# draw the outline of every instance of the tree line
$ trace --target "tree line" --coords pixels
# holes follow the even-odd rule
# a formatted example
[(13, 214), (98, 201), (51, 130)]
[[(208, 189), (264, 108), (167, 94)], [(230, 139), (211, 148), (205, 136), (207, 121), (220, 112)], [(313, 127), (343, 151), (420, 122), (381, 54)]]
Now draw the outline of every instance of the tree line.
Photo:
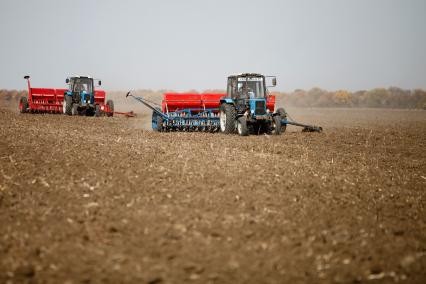
[(376, 88), (376, 89), (351, 92), (345, 90), (329, 91), (318, 88), (314, 88), (308, 91), (302, 90), (296, 90), (291, 93), (274, 93), (279, 99), (279, 100), (288, 105), (299, 107), (358, 107), (381, 108), (393, 108), (416, 109), (426, 109), (426, 91), (421, 89), (405, 90), (395, 87), (389, 88)]
[[(421, 89), (407, 90), (395, 87), (389, 88), (376, 88), (376, 89), (351, 92), (345, 90), (329, 91), (318, 88), (313, 88), (307, 91), (299, 89), (289, 93), (281, 92), (274, 92), (271, 94), (276, 95), (277, 99), (284, 105), (299, 107), (348, 107), (391, 108), (416, 109), (426, 109), (426, 91)], [(0, 90), (0, 99), (3, 104), (13, 104), (17, 102), (21, 96), (27, 96), (27, 91), (7, 90)], [(138, 90), (137, 94), (160, 101), (164, 91)], [(113, 92), (108, 94), (118, 98), (124, 97), (121, 92)], [(203, 92), (225, 93), (223, 90), (207, 90)], [(189, 92), (197, 92), (194, 89)]]

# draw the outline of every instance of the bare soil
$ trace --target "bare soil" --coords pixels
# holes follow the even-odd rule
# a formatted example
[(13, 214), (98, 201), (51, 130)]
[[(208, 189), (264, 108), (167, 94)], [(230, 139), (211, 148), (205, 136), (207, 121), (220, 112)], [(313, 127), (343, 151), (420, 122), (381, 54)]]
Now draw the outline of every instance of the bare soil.
[(0, 108), (0, 283), (308, 283), (426, 283), (426, 111), (358, 109), (294, 109), (289, 111), (295, 119), (324, 126), (324, 133), (301, 133), (299, 129), (290, 127), (283, 136), (240, 136), (202, 133), (156, 133), (149, 130), (149, 115), (132, 119), (117, 117), (112, 118), (72, 117), (58, 115), (20, 114), (5, 108)]

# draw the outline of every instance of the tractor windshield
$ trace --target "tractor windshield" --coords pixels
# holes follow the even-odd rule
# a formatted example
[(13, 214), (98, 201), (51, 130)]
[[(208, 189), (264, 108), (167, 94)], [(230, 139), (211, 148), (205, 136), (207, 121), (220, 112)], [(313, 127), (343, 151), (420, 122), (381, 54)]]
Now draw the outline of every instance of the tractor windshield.
[(265, 97), (264, 90), (264, 81), (262, 77), (240, 77), (239, 79), (238, 77), (237, 91), (240, 97), (245, 97), (249, 99), (254, 99), (263, 98)]
[(72, 81), (72, 91), (75, 92), (81, 92), (85, 91), (87, 93), (92, 93), (93, 91), (93, 80), (89, 78), (74, 78)]

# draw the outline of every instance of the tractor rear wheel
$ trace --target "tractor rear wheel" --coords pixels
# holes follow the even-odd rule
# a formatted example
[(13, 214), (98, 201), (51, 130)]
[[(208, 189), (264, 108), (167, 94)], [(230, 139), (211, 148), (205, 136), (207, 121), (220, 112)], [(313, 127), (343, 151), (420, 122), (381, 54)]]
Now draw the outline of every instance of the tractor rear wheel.
[(19, 105), (19, 109), (21, 113), (25, 113), (28, 112), (28, 101), (26, 97), (21, 97), (20, 100)]
[(223, 103), (220, 108), (220, 129), (222, 133), (228, 134), (233, 133), (235, 132), (236, 124), (235, 122), (236, 118), (236, 112), (234, 106), (226, 103)]
[(67, 115), (72, 115), (72, 97), (67, 95), (64, 96), (63, 109), (63, 113)]
[(237, 119), (237, 131), (240, 136), (247, 136), (249, 135), (249, 131), (247, 125), (247, 121), (245, 116), (242, 116)]
[(276, 115), (273, 117), (272, 124), (272, 134), (276, 135), (280, 135), (282, 131), (281, 122), (281, 117), (280, 115)]
[[(281, 120), (286, 120), (287, 118), (287, 114), (284, 108), (279, 108), (277, 111), (277, 112), (281, 118)], [(281, 131), (283, 134), (286, 130), (286, 126), (288, 125), (281, 123)]]
[(112, 100), (108, 100), (106, 104), (108, 106), (109, 112), (107, 112), (107, 116), (110, 117), (114, 116), (113, 115), (114, 109), (114, 104)]
[(72, 104), (72, 106), (71, 115), (76, 116), (74, 115), (79, 115), (78, 108), (78, 104), (74, 104), (76, 103)]

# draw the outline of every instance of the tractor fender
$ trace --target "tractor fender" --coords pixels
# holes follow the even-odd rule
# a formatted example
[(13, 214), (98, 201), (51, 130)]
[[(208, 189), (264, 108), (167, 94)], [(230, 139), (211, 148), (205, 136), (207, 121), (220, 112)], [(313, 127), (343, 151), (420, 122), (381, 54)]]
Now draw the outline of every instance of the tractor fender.
[(233, 99), (229, 98), (224, 98), (220, 99), (220, 104), (225, 103), (234, 105), (234, 103)]

